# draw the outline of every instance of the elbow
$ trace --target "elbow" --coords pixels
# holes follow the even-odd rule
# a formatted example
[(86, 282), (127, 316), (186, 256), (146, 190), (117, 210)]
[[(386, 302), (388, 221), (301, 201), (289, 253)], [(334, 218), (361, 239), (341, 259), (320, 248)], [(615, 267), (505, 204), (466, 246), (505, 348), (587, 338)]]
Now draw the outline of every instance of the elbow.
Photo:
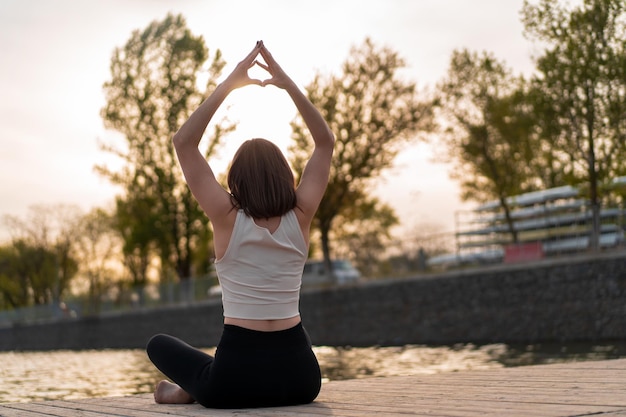
[(332, 132), (329, 131), (327, 135), (325, 135), (323, 140), (316, 142), (315, 147), (325, 151), (326, 152), (330, 155), (334, 154), (335, 141), (335, 137)]
[(314, 134), (314, 140), (332, 146), (334, 146), (335, 142), (335, 136), (333, 132), (329, 126), (326, 124), (323, 128), (318, 131), (317, 139)]
[(174, 134), (172, 138), (172, 142), (174, 146), (175, 149), (179, 149), (182, 145), (184, 141), (180, 131), (175, 134)]
[(334, 148), (335, 143), (336, 141), (335, 136), (331, 130), (329, 128), (327, 136), (328, 137), (327, 141), (330, 147)]

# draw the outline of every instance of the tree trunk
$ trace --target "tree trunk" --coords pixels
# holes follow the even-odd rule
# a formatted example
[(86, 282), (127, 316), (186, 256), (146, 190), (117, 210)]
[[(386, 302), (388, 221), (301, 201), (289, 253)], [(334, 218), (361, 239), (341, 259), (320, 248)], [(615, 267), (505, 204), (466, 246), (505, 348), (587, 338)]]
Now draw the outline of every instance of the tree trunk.
[(505, 215), (505, 219), (510, 233), (512, 238), (512, 243), (517, 244), (519, 240), (517, 231), (515, 227), (513, 219), (511, 216), (511, 211), (505, 197), (500, 196), (500, 204), (504, 211)]
[(336, 282), (336, 278), (332, 269), (331, 254), (330, 250), (329, 235), (332, 221), (329, 221), (324, 224), (320, 224), (319, 228), (321, 236), (321, 243), (323, 258), (323, 262), (325, 271), (327, 276), (331, 277), (333, 282)]
[(591, 209), (592, 220), (591, 225), (591, 231), (589, 245), (590, 250), (594, 252), (598, 251), (600, 247), (599, 243), (600, 233), (600, 206), (598, 192), (598, 175), (596, 166), (595, 143), (595, 131), (594, 127), (595, 113), (594, 102), (595, 92), (593, 86), (587, 86), (588, 113), (587, 116), (588, 152), (588, 158), (589, 194)]

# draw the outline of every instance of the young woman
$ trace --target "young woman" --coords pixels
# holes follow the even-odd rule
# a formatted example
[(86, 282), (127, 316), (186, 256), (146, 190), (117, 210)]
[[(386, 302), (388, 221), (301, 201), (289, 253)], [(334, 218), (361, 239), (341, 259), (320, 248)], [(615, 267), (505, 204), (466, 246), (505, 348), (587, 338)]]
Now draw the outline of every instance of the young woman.
[[(213, 226), (216, 267), (221, 286), (224, 315), (224, 329), (214, 358), (169, 335), (156, 335), (148, 342), (147, 351), (152, 363), (174, 382), (161, 381), (154, 392), (157, 403), (187, 403), (196, 401), (206, 407), (233, 408), (292, 405), (312, 402), (319, 393), (321, 382), (320, 369), (299, 314), (299, 293), (303, 268), (308, 252), (310, 225), (327, 185), (335, 137), (318, 111), (277, 63), (260, 40), (253, 50), (195, 111), (175, 135), (173, 140), (179, 161), (191, 191)], [(272, 85), (284, 90), (289, 94), (311, 133), (315, 147), (296, 189), (293, 174), (284, 156), (274, 144), (264, 139), (253, 139), (243, 143), (234, 156), (228, 175), (229, 193), (218, 183), (212, 170), (198, 148), (202, 135), (215, 112), (231, 91), (252, 84), (263, 86)], [(270, 78), (263, 81), (249, 78), (247, 71), (256, 64), (269, 72)], [(255, 60), (260, 54), (266, 64)]]

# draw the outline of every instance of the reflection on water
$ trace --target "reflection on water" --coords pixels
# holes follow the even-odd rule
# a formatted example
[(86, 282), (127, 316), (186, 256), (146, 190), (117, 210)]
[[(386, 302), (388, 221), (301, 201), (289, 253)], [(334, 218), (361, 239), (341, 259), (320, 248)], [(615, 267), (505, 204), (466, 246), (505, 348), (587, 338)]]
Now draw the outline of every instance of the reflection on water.
[(16, 402), (53, 399), (69, 399), (123, 395), (150, 392), (158, 372), (153, 370), (143, 351), (137, 350), (104, 350), (100, 351), (79, 351), (30, 352), (24, 353), (4, 352), (0, 353), (0, 402)]
[(453, 347), (434, 347), (409, 345), (400, 347), (355, 348), (341, 348), (321, 347), (315, 348), (323, 373), (323, 377), (329, 380), (336, 380), (380, 376), (411, 375), (479, 369), (486, 369), (504, 366), (495, 359), (502, 355), (507, 348), (501, 344), (496, 344), (479, 347), (468, 345), (460, 345)]
[[(399, 347), (347, 348), (315, 347), (325, 381), (380, 376), (425, 374), (571, 361), (612, 359), (626, 357), (626, 341), (603, 345), (578, 344), (514, 346), (495, 344), (482, 346), (468, 345), (443, 346), (437, 347), (410, 345)], [(0, 402), (19, 402), (54, 399), (67, 399), (127, 395), (152, 392), (154, 383), (163, 377), (151, 364), (142, 350), (100, 350), (96, 351), (12, 352), (0, 352)], [(205, 349), (211, 355), (214, 349)]]

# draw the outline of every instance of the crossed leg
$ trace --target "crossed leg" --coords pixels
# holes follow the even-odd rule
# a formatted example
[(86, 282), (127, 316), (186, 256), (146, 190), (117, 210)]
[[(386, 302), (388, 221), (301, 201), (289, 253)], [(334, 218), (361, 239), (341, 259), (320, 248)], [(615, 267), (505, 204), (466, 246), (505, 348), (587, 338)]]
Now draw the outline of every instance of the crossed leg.
[(154, 398), (157, 403), (166, 404), (185, 404), (194, 402), (203, 389), (201, 378), (205, 370), (209, 369), (213, 361), (213, 357), (199, 350), (172, 336), (160, 334), (153, 337), (149, 342), (147, 348), (147, 353), (154, 365), (175, 383), (164, 380), (159, 382), (155, 389)]
[(194, 398), (179, 386), (166, 380), (162, 380), (157, 385), (154, 394), (155, 402), (161, 404), (187, 404), (195, 402)]

